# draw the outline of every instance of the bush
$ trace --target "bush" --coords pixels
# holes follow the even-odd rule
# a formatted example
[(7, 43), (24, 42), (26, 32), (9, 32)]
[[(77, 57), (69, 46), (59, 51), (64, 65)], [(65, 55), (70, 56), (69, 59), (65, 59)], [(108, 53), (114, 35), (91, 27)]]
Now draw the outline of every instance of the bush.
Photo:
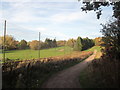
[(21, 40), (18, 45), (18, 48), (21, 49), (26, 49), (27, 47), (27, 41), (23, 40)]
[(39, 41), (35, 40), (34, 40), (30, 42), (30, 48), (34, 50), (38, 50), (39, 48)]
[[(14, 37), (10, 35), (6, 35), (5, 39), (5, 50), (10, 50), (17, 49), (17, 45), (18, 43), (14, 38)], [(0, 37), (0, 47), (4, 47), (3, 45), (4, 37), (2, 37), (4, 36)]]
[(94, 46), (94, 41), (93, 40), (88, 38), (84, 38), (78, 37), (76, 42), (74, 46), (74, 50), (76, 51), (80, 51), (85, 50), (93, 46)]

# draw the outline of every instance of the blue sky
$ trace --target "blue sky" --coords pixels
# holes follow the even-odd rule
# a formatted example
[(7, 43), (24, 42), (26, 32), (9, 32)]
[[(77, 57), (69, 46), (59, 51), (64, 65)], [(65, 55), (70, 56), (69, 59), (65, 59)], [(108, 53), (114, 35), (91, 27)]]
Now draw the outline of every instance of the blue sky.
[(64, 1), (52, 0), (2, 0), (1, 5), (0, 13), (2, 13), (0, 17), (2, 18), (1, 23), (0, 21), (1, 26), (0, 29), (1, 36), (3, 33), (3, 26), (5, 18), (7, 21), (7, 34), (14, 36), (16, 40), (19, 40), (24, 39), (28, 41), (34, 40), (38, 40), (38, 32), (41, 32), (41, 40), (45, 40), (43, 39), (48, 38), (54, 39), (56, 37), (57, 40), (67, 40), (70, 38), (75, 38), (75, 40), (78, 36), (85, 37), (93, 38), (98, 37), (103, 35), (100, 33), (100, 29), (101, 29), (100, 23), (104, 23), (110, 19), (112, 14), (112, 10), (111, 7), (105, 8), (102, 12), (103, 14), (99, 20), (96, 17), (96, 13), (92, 11), (91, 11), (87, 13), (81, 11), (81, 3), (76, 1), (77, 0), (70, 0), (65, 2), (65, 0)]

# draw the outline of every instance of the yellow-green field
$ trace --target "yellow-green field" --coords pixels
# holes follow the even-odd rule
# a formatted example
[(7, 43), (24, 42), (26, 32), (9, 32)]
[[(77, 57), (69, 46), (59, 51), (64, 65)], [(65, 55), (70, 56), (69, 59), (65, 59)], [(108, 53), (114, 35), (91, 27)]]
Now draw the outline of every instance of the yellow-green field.
[[(38, 55), (39, 57), (38, 52), (38, 50), (32, 50), (28, 49), (26, 50), (16, 50), (6, 51), (6, 58), (11, 59), (17, 59), (22, 60), (31, 59), (35, 59), (39, 58)], [(69, 54), (71, 53), (71, 55), (73, 51), (74, 53), (73, 48), (66, 46), (62, 46), (64, 47), (59, 47), (47, 49), (40, 50), (40, 58), (45, 58), (55, 56), (57, 56)], [(99, 46), (95, 46), (87, 50), (84, 51), (94, 51), (96, 48), (99, 53), (100, 51), (100, 47)], [(3, 55), (1, 54), (0, 54), (1, 56)]]
[[(39, 58), (38, 55), (39, 57), (38, 53), (39, 51), (37, 50), (32, 50), (29, 49), (25, 50), (16, 50), (6, 51), (6, 58), (11, 59), (18, 59), (23, 60), (30, 59), (34, 59)], [(73, 50), (73, 49), (67, 46), (63, 47), (61, 47), (46, 49), (40, 50), (40, 57), (40, 58), (44, 58), (54, 56), (58, 56), (66, 54), (70, 54)]]

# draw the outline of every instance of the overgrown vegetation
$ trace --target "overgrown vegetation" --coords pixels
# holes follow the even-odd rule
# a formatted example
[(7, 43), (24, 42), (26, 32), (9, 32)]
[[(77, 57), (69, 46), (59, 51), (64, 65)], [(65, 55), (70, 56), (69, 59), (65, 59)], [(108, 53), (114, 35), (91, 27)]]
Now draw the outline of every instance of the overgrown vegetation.
[(80, 76), (80, 82), (84, 88), (118, 88), (120, 87), (119, 85), (120, 69), (119, 71), (120, 61), (120, 29), (120, 1), (116, 2), (114, 2), (110, 3), (106, 1), (107, 2), (95, 2), (91, 3), (89, 2), (85, 2), (86, 6), (85, 6), (84, 10), (88, 10), (89, 11), (95, 9), (99, 10), (99, 12), (97, 14), (97, 18), (99, 19), (101, 14), (100, 7), (102, 6), (106, 6), (113, 5), (113, 11), (114, 11), (113, 15), (116, 19), (114, 21), (107, 23), (105, 25), (101, 25), (103, 26), (103, 29), (101, 31), (103, 35), (103, 38), (101, 39), (103, 43), (102, 42), (102, 47), (104, 47), (102, 51), (102, 57), (99, 59), (95, 59), (89, 66)]
[(38, 60), (29, 60), (12, 62), (8, 62), (4, 63), (2, 67), (3, 70), (2, 74), (3, 78), (2, 82), (3, 88), (40, 88), (42, 84), (48, 77), (54, 73), (69, 67), (78, 63), (86, 58), (92, 54), (92, 52), (88, 52), (82, 51), (84, 52), (76, 52), (71, 55), (66, 55), (66, 57), (62, 56), (51, 58), (45, 58)]
[(101, 46), (102, 43), (103, 45), (102, 37), (98, 37), (94, 39), (95, 45), (96, 46)]
[(89, 65), (88, 68), (85, 69), (80, 75), (80, 82), (83, 88), (118, 88), (119, 86), (119, 74), (120, 72), (118, 68), (120, 64), (119, 61), (114, 59), (112, 62), (111, 59), (107, 57), (105, 57), (100, 59), (96, 59), (92, 62), (93, 63)]

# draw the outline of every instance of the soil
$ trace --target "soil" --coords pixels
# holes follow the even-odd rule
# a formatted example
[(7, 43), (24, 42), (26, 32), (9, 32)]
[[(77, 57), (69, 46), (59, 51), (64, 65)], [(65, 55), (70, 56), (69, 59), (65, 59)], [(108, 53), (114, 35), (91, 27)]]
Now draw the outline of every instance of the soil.
[(97, 51), (95, 50), (93, 54), (93, 55), (90, 56), (86, 59), (78, 64), (75, 65), (69, 68), (59, 72), (50, 77), (44, 84), (43, 82), (42, 88), (81, 88), (79, 81), (79, 77), (81, 70), (82, 72), (94, 58), (96, 54)]

